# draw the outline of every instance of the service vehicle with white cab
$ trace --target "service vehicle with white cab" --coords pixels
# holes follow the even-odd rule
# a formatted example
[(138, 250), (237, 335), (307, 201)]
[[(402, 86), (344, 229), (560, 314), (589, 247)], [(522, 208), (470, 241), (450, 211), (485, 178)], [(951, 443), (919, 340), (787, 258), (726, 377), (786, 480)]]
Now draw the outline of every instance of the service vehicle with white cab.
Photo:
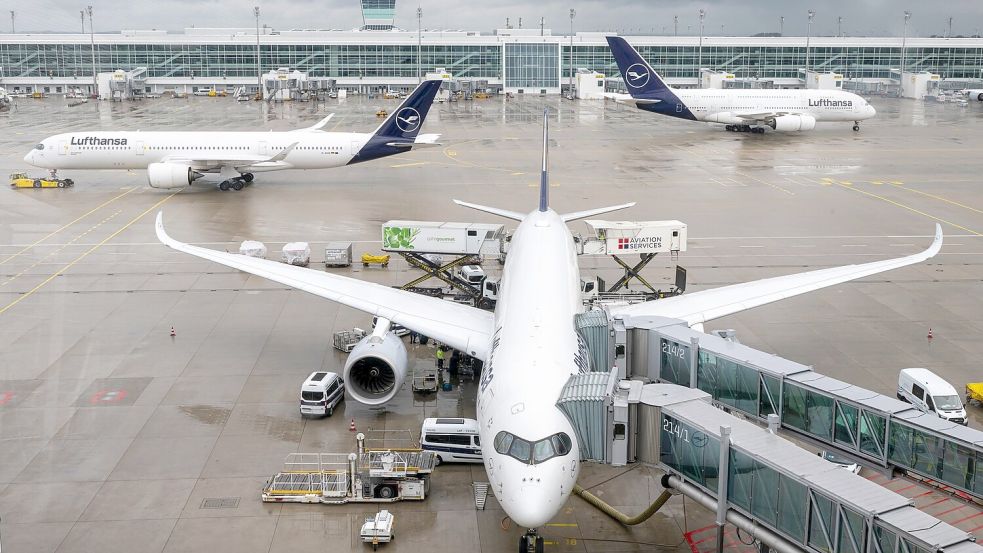
[(928, 369), (922, 368), (907, 368), (900, 371), (898, 381), (897, 398), (910, 403), (917, 409), (927, 413), (932, 413), (951, 422), (964, 425), (968, 424), (967, 415), (962, 402), (955, 388), (949, 383)]
[(435, 452), (437, 463), (448, 462), (469, 462), (478, 463), (482, 462), (480, 434), (477, 420), (462, 418), (426, 418), (423, 422), (421, 429), (420, 441), (421, 449)]
[(345, 389), (343, 380), (337, 373), (322, 371), (315, 371), (305, 380), (301, 387), (300, 412), (302, 416), (331, 416), (339, 402), (344, 401)]

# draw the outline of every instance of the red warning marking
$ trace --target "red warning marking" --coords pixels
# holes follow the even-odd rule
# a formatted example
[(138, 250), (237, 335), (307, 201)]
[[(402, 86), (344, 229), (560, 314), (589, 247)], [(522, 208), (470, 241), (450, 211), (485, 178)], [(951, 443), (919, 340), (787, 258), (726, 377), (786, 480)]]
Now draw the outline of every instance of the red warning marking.
[[(716, 525), (712, 525), (685, 533), (684, 536), (690, 547), (691, 553), (712, 553), (716, 548)], [(732, 526), (728, 525), (725, 529), (725, 549), (731, 552), (742, 553), (756, 553), (757, 549), (755, 546), (746, 544), (740, 541), (739, 537)], [(693, 539), (696, 535), (707, 533), (707, 535), (698, 539)]]
[(12, 400), (14, 396), (14, 392), (8, 391), (0, 392), (0, 407), (8, 403)]
[(940, 512), (935, 515), (936, 518), (940, 518), (941, 516), (955, 511), (963, 508), (967, 506), (968, 505), (962, 504), (964, 505), (957, 505), (957, 506), (947, 510)]
[(90, 403), (94, 405), (109, 403), (115, 403), (123, 400), (127, 394), (126, 390), (122, 389), (113, 389), (109, 390), (101, 390), (95, 393), (90, 399)]
[(982, 514), (983, 516), (983, 511), (981, 511), (976, 513), (959, 519), (952, 522), (949, 523), (953, 525), (981, 516)]

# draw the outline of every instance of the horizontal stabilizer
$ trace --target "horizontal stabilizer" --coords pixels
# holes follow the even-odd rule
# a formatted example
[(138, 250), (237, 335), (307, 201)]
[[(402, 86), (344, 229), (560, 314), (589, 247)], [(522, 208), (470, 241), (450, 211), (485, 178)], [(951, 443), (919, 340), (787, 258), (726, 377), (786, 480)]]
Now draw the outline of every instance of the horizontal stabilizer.
[(458, 200), (452, 200), (457, 204), (461, 206), (492, 214), (517, 221), (522, 221), (526, 215), (517, 212), (466, 202)]
[(564, 222), (568, 222), (584, 218), (602, 214), (632, 207), (637, 204), (634, 202), (630, 202), (628, 203), (605, 207), (588, 210), (562, 214), (560, 216)]

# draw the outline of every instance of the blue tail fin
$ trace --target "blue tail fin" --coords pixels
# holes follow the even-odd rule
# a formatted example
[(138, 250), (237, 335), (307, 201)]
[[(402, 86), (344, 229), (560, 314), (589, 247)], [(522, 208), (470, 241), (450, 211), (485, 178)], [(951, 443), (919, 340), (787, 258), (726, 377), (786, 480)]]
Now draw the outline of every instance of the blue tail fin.
[(549, 134), (548, 129), (549, 111), (547, 107), (544, 111), (543, 134), (543, 144), (542, 159), (541, 178), (539, 196), (539, 206), (538, 210), (545, 213), (549, 208), (548, 148)]
[(635, 104), (639, 109), (691, 120), (697, 119), (686, 105), (661, 78), (658, 74), (624, 38), (613, 36), (607, 36), (607, 41), (618, 66), (629, 94), (636, 100)]
[(633, 97), (651, 99), (666, 99), (661, 96), (667, 93), (673, 96), (670, 88), (657, 73), (624, 38), (613, 36), (607, 36), (607, 41), (621, 73), (628, 91)]
[(412, 146), (432, 105), (435, 96), (443, 82), (442, 80), (428, 80), (420, 84), (382, 123), (349, 163), (357, 163), (408, 151)]

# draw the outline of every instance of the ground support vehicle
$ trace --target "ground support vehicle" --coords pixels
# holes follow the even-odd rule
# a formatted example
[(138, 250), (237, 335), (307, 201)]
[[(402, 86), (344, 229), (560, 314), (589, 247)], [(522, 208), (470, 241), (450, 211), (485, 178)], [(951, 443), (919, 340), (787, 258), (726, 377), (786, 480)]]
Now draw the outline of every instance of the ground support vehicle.
[(44, 178), (34, 178), (30, 177), (25, 173), (14, 173), (10, 175), (11, 186), (17, 188), (64, 188), (71, 187), (75, 184), (72, 179)]
[(429, 490), (429, 480), (436, 464), (434, 452), (417, 449), (401, 450), (364, 450), (360, 453), (341, 454), (325, 453), (294, 453), (287, 456), (283, 471), (276, 473), (264, 485), (261, 498), (265, 502), (319, 503), (330, 504), (361, 503), (389, 503), (404, 500), (424, 500)]

